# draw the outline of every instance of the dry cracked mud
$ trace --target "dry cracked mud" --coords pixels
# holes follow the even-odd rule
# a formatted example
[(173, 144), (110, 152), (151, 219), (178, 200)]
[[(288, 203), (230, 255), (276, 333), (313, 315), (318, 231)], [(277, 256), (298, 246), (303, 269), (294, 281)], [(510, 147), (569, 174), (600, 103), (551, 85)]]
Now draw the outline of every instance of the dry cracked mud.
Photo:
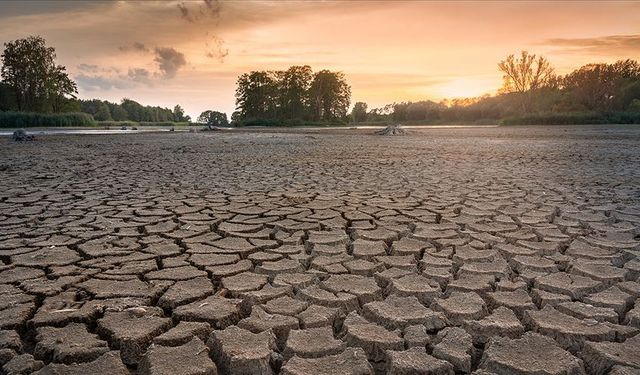
[(3, 374), (449, 374), (640, 374), (640, 128), (578, 126), (415, 130), (403, 137), (378, 137), (361, 130), (243, 130), (209, 133), (177, 133), (124, 135), (44, 136), (23, 145), (0, 139), (0, 367)]

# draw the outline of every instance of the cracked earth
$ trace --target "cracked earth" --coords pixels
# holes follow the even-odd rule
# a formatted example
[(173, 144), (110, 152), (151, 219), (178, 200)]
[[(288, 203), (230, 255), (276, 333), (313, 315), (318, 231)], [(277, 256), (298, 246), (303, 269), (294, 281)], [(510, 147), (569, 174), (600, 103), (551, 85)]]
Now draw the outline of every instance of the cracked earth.
[(399, 374), (639, 374), (640, 368), (640, 129), (636, 127), (575, 127), (428, 129), (402, 137), (382, 137), (351, 130), (248, 131), (47, 137), (23, 145), (0, 139), (0, 366), (4, 374)]

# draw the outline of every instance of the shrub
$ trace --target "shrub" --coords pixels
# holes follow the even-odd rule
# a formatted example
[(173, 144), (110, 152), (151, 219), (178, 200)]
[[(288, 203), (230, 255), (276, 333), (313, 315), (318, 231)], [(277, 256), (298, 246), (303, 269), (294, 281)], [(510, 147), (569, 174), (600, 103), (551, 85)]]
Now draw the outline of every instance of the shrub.
[(0, 112), (0, 128), (13, 128), (36, 127), (62, 127), (85, 126), (94, 126), (97, 124), (91, 115), (84, 113), (61, 113), (49, 114), (26, 112)]

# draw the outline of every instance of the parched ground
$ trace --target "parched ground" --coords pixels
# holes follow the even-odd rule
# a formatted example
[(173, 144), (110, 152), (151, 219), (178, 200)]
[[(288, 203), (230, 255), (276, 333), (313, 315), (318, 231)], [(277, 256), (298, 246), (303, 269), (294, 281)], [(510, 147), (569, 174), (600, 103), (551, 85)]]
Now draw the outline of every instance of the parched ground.
[(221, 131), (217, 132), (39, 137), (34, 142), (19, 144), (0, 138), (0, 368), (7, 374), (348, 374), (638, 374), (640, 365), (640, 127), (575, 127), (427, 129), (399, 137), (372, 136), (370, 130)]

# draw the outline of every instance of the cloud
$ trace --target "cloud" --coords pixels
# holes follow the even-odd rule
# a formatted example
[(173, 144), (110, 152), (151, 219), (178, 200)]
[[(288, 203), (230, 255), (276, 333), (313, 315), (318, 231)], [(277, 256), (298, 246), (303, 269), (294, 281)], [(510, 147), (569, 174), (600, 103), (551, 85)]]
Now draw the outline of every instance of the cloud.
[(126, 74), (120, 74), (118, 69), (107, 67), (101, 67), (91, 64), (79, 64), (78, 69), (82, 72), (74, 76), (75, 80), (80, 88), (88, 91), (92, 91), (118, 89), (130, 89), (144, 85), (150, 87), (154, 85), (154, 75), (146, 69), (142, 68), (129, 68)]
[(194, 20), (191, 16), (189, 10), (185, 4), (183, 3), (179, 3), (181, 4), (177, 4), (178, 9), (179, 9), (181, 16), (181, 17), (189, 22), (194, 22)]
[(177, 5), (181, 18), (182, 18), (191, 23), (194, 23), (202, 20), (211, 19), (219, 19), (221, 10), (221, 3), (217, 0), (204, 0), (197, 8), (196, 13), (183, 2)]
[(640, 52), (640, 34), (633, 35), (615, 35), (587, 38), (557, 38), (547, 39), (539, 44), (554, 46), (560, 48), (555, 52), (572, 54), (574, 53), (598, 55), (627, 54)]
[(77, 64), (77, 69), (83, 72), (93, 73), (97, 73), (99, 71), (99, 67), (97, 65), (93, 64), (88, 64), (82, 63), (78, 65)]
[[(158, 70), (154, 72), (141, 67), (130, 67), (126, 69), (126, 73), (114, 67), (103, 67), (93, 64), (88, 64), (84, 63), (77, 65), (77, 69), (80, 73), (74, 76), (80, 88), (89, 91), (119, 89), (129, 89), (141, 86), (152, 87), (160, 79), (164, 80), (173, 78), (181, 68), (187, 64), (186, 58), (181, 52), (169, 47), (157, 47), (153, 49), (153, 60), (157, 65)], [(135, 41), (132, 45), (126, 46), (126, 50), (135, 50), (140, 51), (146, 54), (152, 51), (143, 44)], [(123, 51), (123, 46), (119, 48)]]
[(160, 72), (161, 77), (167, 79), (173, 78), (180, 69), (187, 64), (184, 54), (172, 48), (168, 47), (164, 47), (162, 48), (155, 48), (154, 52), (155, 56), (154, 60), (158, 65)]
[(87, 75), (82, 73), (75, 76), (75, 80), (80, 88), (89, 91), (117, 89), (128, 89), (134, 87), (133, 84), (119, 76), (91, 75)]
[(145, 52), (150, 52), (149, 48), (146, 47), (144, 43), (138, 42), (133, 42), (131, 45), (121, 46), (118, 48), (120, 51), (124, 51)]
[(228, 56), (229, 52), (228, 48), (225, 48), (223, 39), (214, 35), (205, 42), (206, 56), (210, 58), (215, 59), (222, 63), (223, 63), (226, 56)]
[(130, 68), (128, 71), (127, 76), (131, 81), (144, 84), (151, 86), (153, 85), (151, 72), (146, 69), (142, 68)]

